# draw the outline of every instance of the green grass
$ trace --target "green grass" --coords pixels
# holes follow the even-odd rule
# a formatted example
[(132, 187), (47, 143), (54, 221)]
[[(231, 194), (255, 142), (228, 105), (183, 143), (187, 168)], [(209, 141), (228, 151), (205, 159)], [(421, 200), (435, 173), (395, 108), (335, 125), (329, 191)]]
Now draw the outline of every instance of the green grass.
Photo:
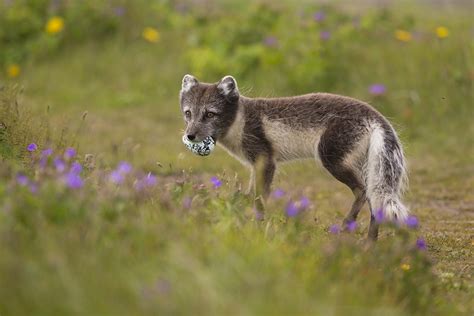
[[(20, 78), (3, 80), (8, 84), (19, 83), (25, 90), (19, 97), (21, 116), (14, 129), (0, 130), (0, 207), (0, 284), (0, 315), (133, 315), (137, 314), (208, 315), (349, 315), (385, 314), (390, 315), (468, 315), (474, 313), (473, 278), (474, 168), (472, 64), (471, 18), (458, 7), (438, 13), (436, 8), (405, 4), (388, 9), (393, 19), (373, 26), (368, 35), (337, 42), (335, 60), (341, 60), (330, 91), (365, 99), (393, 120), (404, 141), (410, 168), (410, 188), (405, 199), (422, 225), (416, 232), (383, 227), (380, 240), (373, 248), (365, 245), (369, 215), (364, 207), (356, 234), (336, 236), (327, 233), (328, 226), (341, 222), (352, 202), (351, 192), (311, 160), (282, 166), (273, 185), (288, 192), (284, 199), (269, 201), (265, 222), (255, 221), (250, 199), (239, 192), (247, 183), (248, 172), (220, 148), (207, 158), (194, 156), (179, 142), (183, 125), (177, 97), (182, 76), (194, 68), (185, 52), (195, 47), (186, 36), (201, 35), (211, 26), (193, 21), (193, 29), (163, 28), (160, 43), (153, 44), (119, 33), (101, 39), (66, 45), (49, 57), (24, 62)], [(95, 167), (84, 171), (85, 187), (78, 191), (66, 189), (51, 171), (41, 172), (24, 150), (26, 144), (33, 141), (58, 152), (71, 145), (78, 149), (81, 163), (89, 153), (95, 157)], [(240, 88), (248, 95), (291, 95), (307, 88), (289, 86), (279, 65), (237, 78)], [(108, 173), (121, 160), (131, 161), (135, 169), (157, 173), (159, 185), (143, 196), (134, 192), (132, 177), (119, 189), (107, 182)], [(393, 30), (407, 15), (415, 18), (415, 29), (431, 32), (438, 25), (447, 25), (451, 34), (446, 40), (430, 39), (401, 43), (393, 39)], [(295, 219), (283, 215), (287, 199), (310, 198), (311, 208)], [(35, 195), (14, 182), (19, 170), (42, 185)], [(378, 81), (389, 87), (386, 95), (379, 98), (370, 96), (366, 87)], [(415, 238), (423, 237), (428, 245), (428, 252), (413, 251)], [(15, 99), (4, 98), (0, 120), (10, 122), (13, 114), (2, 110)], [(215, 174), (226, 182), (220, 189), (213, 189), (208, 179)], [(369, 13), (340, 3), (335, 9)], [(183, 207), (183, 201), (192, 197), (192, 208)], [(204, 74), (204, 81), (216, 81), (220, 78)], [(401, 270), (402, 263), (410, 263), (409, 271)], [(247, 10), (240, 8), (238, 15), (245, 17)], [(298, 11), (295, 4), (288, 12)], [(224, 14), (223, 19), (235, 18)]]

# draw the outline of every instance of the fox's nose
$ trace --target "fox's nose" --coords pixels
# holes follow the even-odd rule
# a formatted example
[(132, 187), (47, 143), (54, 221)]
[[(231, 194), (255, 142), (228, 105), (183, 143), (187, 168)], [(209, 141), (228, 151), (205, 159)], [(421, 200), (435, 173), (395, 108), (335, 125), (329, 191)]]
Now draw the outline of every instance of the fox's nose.
[(191, 134), (188, 134), (187, 137), (190, 141), (193, 141), (194, 140), (196, 136)]

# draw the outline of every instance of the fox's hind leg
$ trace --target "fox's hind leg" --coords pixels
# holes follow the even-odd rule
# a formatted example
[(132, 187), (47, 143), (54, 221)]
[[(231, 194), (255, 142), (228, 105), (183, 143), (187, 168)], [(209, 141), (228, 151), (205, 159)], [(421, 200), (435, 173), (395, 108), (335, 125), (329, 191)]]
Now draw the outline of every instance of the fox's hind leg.
[(369, 204), (371, 215), (371, 217), (369, 227), (368, 236), (369, 240), (376, 241), (378, 238), (379, 228), (379, 224), (376, 219), (374, 215), (374, 211), (370, 202), (369, 200)]
[(343, 221), (343, 226), (347, 228), (347, 224), (356, 220), (359, 213), (366, 201), (366, 198), (365, 191), (359, 188), (357, 188), (352, 190), (355, 197), (355, 201), (354, 201), (350, 211), (349, 212)]
[[(366, 188), (359, 169), (361, 168), (358, 163), (357, 148), (364, 148), (364, 137), (367, 131), (362, 128), (357, 129), (353, 126), (361, 126), (361, 124), (356, 124), (353, 122), (341, 121), (336, 124), (330, 125), (323, 134), (318, 145), (318, 155), (323, 165), (336, 179), (345, 184), (351, 189), (355, 197), (352, 207), (343, 222), (345, 227), (351, 222), (356, 220), (358, 214), (366, 201)], [(352, 163), (347, 163), (345, 159), (355, 152)]]
[(350, 170), (342, 164), (331, 164), (327, 158), (321, 157), (323, 165), (336, 179), (345, 184), (351, 189), (355, 197), (355, 199), (349, 212), (344, 219), (343, 222), (344, 230), (347, 226), (347, 224), (356, 220), (359, 213), (367, 200), (364, 186), (361, 183), (356, 175), (356, 173)]

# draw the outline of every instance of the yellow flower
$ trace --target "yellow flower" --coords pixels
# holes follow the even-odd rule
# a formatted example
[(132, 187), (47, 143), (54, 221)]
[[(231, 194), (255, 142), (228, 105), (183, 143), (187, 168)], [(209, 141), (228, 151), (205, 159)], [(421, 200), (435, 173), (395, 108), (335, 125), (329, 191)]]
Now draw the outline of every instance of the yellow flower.
[(54, 34), (58, 33), (62, 31), (64, 27), (64, 19), (60, 17), (56, 16), (52, 17), (47, 21), (45, 28), (45, 31), (49, 34)]
[(400, 41), (405, 42), (409, 42), (412, 38), (412, 36), (410, 32), (403, 30), (399, 30), (395, 31), (395, 38)]
[(405, 263), (401, 264), (400, 268), (404, 271), (407, 271), (411, 268), (409, 264)]
[(9, 64), (6, 69), (8, 77), (10, 78), (14, 78), (19, 76), (21, 72), (21, 69), (19, 65), (17, 64)]
[(449, 36), (449, 30), (447, 28), (443, 26), (440, 26), (436, 28), (436, 34), (438, 38), (443, 39)]
[(160, 38), (160, 34), (157, 29), (151, 27), (146, 27), (143, 31), (142, 33), (142, 37), (149, 42), (154, 43), (158, 42)]

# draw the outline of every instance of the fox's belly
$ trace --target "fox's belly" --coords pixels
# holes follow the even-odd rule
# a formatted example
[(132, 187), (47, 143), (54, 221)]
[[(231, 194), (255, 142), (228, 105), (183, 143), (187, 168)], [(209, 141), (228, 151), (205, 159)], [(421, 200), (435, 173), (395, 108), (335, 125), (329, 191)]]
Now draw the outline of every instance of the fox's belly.
[(273, 155), (276, 161), (281, 162), (301, 159), (316, 158), (317, 148), (320, 139), (309, 135), (296, 135), (293, 133), (290, 135), (282, 135), (283, 137), (277, 140), (277, 139), (272, 140)]
[(281, 162), (298, 159), (314, 158), (316, 157), (317, 149), (323, 130), (320, 128), (294, 128), (286, 124), (280, 122), (264, 119), (263, 124), (265, 135), (270, 142), (272, 146), (274, 157), (276, 160)]

